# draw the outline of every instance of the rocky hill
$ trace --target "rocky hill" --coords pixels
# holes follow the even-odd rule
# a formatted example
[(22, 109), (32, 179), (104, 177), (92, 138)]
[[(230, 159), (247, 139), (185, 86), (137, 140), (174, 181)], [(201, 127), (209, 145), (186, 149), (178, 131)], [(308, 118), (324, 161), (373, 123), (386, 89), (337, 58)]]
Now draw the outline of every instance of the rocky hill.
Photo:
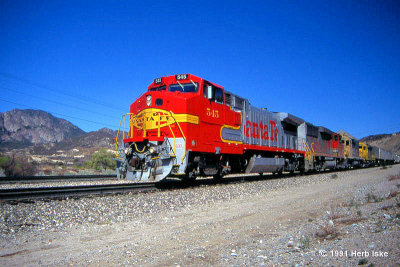
[(0, 113), (0, 147), (13, 148), (20, 148), (32, 145), (51, 143), (57, 143), (70, 138), (74, 138), (85, 134), (85, 132), (76, 126), (66, 120), (55, 117), (49, 113), (39, 110), (26, 109), (26, 110), (15, 109), (4, 113)]
[(387, 134), (371, 135), (363, 138), (359, 141), (365, 142), (370, 145), (378, 147), (397, 154), (400, 154), (400, 132), (397, 133), (389, 134)]
[(76, 137), (68, 138), (62, 141), (57, 143), (45, 144), (34, 145), (29, 147), (29, 153), (36, 155), (51, 155), (57, 153), (57, 151), (65, 151), (65, 152), (74, 150), (85, 151), (93, 151), (99, 148), (103, 148), (114, 149), (114, 142), (113, 140), (116, 136), (117, 132), (112, 130), (108, 128), (103, 128), (96, 131), (88, 132)]
[(371, 135), (363, 138), (359, 141), (366, 142), (371, 142), (376, 141), (382, 139), (386, 137), (389, 137), (393, 134), (378, 134), (376, 135)]
[(66, 120), (58, 118), (44, 111), (27, 109), (23, 110), (15, 109), (4, 113), (0, 113), (0, 148), (7, 151), (16, 150), (29, 152), (29, 154), (50, 155), (55, 153), (60, 150), (67, 151), (72, 150), (77, 148), (81, 149), (98, 148), (113, 148), (113, 139), (116, 135), (116, 131), (107, 128), (103, 128), (99, 130), (86, 133), (76, 126)]

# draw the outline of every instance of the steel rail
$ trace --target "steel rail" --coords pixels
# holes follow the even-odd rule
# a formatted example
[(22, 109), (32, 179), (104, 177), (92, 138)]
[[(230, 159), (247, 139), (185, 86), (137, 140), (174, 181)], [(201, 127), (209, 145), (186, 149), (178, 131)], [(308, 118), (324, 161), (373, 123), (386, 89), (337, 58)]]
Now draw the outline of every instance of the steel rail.
[(114, 174), (110, 175), (75, 175), (53, 176), (32, 176), (10, 177), (0, 177), (0, 184), (3, 183), (8, 183), (29, 182), (45, 182), (52, 181), (73, 180), (102, 180), (115, 179), (118, 177)]
[(125, 183), (123, 184), (114, 184), (92, 185), (74, 186), (52, 187), (28, 188), (6, 189), (0, 189), (0, 200), (25, 200), (38, 199), (57, 198), (61, 198), (79, 196), (96, 195), (113, 194), (131, 192), (138, 192), (151, 191), (156, 190), (155, 183)]

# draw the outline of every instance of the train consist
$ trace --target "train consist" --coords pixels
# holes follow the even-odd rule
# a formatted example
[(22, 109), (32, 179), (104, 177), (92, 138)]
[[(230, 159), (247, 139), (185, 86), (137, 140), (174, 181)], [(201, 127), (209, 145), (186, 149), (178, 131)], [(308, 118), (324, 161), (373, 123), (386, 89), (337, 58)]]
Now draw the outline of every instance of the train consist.
[(322, 126), (316, 126), (296, 116), (282, 112), (272, 112), (252, 106), (248, 100), (226, 90), (221, 86), (191, 74), (179, 74), (155, 79), (146, 92), (130, 105), (130, 113), (123, 115), (116, 140), (117, 174), (118, 178), (140, 181), (160, 181), (169, 176), (174, 176), (192, 180), (199, 176), (213, 176), (217, 179), (228, 173), (260, 173), (269, 172), (276, 173), (300, 171), (301, 172), (392, 164), (398, 160), (398, 156), (379, 148), (368, 145), (343, 132), (336, 133)]

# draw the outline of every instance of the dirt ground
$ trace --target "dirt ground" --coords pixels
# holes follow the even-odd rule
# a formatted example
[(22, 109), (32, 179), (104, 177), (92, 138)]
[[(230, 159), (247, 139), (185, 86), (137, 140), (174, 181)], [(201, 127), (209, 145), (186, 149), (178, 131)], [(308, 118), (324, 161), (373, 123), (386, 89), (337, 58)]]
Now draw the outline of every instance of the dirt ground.
[[(209, 204), (162, 212), (128, 222), (105, 225), (92, 224), (78, 227), (68, 232), (43, 232), (28, 239), (19, 239), (1, 238), (0, 262), (1, 266), (60, 265), (81, 265), (104, 266), (123, 265), (158, 266), (227, 266), (271, 266), (284, 264), (289, 266), (318, 265), (352, 265), (363, 264), (375, 266), (400, 264), (399, 185), (400, 179), (390, 177), (400, 174), (400, 164), (387, 168), (375, 168), (327, 174), (333, 178), (324, 181), (273, 190), (250, 197), (239, 197)], [(293, 177), (285, 179), (315, 179), (319, 174), (302, 177)]]

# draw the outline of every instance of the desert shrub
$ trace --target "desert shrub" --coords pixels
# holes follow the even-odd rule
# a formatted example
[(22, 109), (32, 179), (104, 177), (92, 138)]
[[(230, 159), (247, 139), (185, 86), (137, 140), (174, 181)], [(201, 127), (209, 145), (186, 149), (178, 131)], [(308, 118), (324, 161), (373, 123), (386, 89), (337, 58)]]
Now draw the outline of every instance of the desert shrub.
[(98, 170), (105, 169), (103, 170), (110, 169), (115, 169), (116, 167), (116, 162), (112, 159), (115, 157), (114, 153), (110, 152), (109, 153), (106, 149), (102, 148), (97, 152), (92, 155), (90, 159), (86, 163), (87, 167), (92, 168)]
[(375, 203), (380, 202), (384, 199), (383, 198), (378, 196), (371, 192), (369, 192), (368, 194), (367, 192), (366, 199), (368, 203)]
[(339, 236), (339, 232), (337, 228), (334, 225), (332, 221), (329, 221), (329, 222), (319, 226), (315, 233), (315, 236), (321, 239), (325, 239), (330, 240), (334, 239)]
[(300, 239), (300, 248), (305, 249), (303, 250), (308, 250), (310, 247), (311, 242), (309, 237), (307, 236), (302, 236)]
[(14, 156), (8, 157), (0, 157), (0, 168), (4, 169), (4, 173), (7, 177), (28, 176), (32, 176), (36, 174), (37, 172), (37, 168), (35, 164), (28, 161), (29, 160), (25, 157), (12, 155)]
[(347, 204), (344, 205), (347, 205), (349, 208), (350, 209), (354, 207), (357, 209), (358, 209), (359, 205), (358, 201), (353, 197), (352, 197)]

